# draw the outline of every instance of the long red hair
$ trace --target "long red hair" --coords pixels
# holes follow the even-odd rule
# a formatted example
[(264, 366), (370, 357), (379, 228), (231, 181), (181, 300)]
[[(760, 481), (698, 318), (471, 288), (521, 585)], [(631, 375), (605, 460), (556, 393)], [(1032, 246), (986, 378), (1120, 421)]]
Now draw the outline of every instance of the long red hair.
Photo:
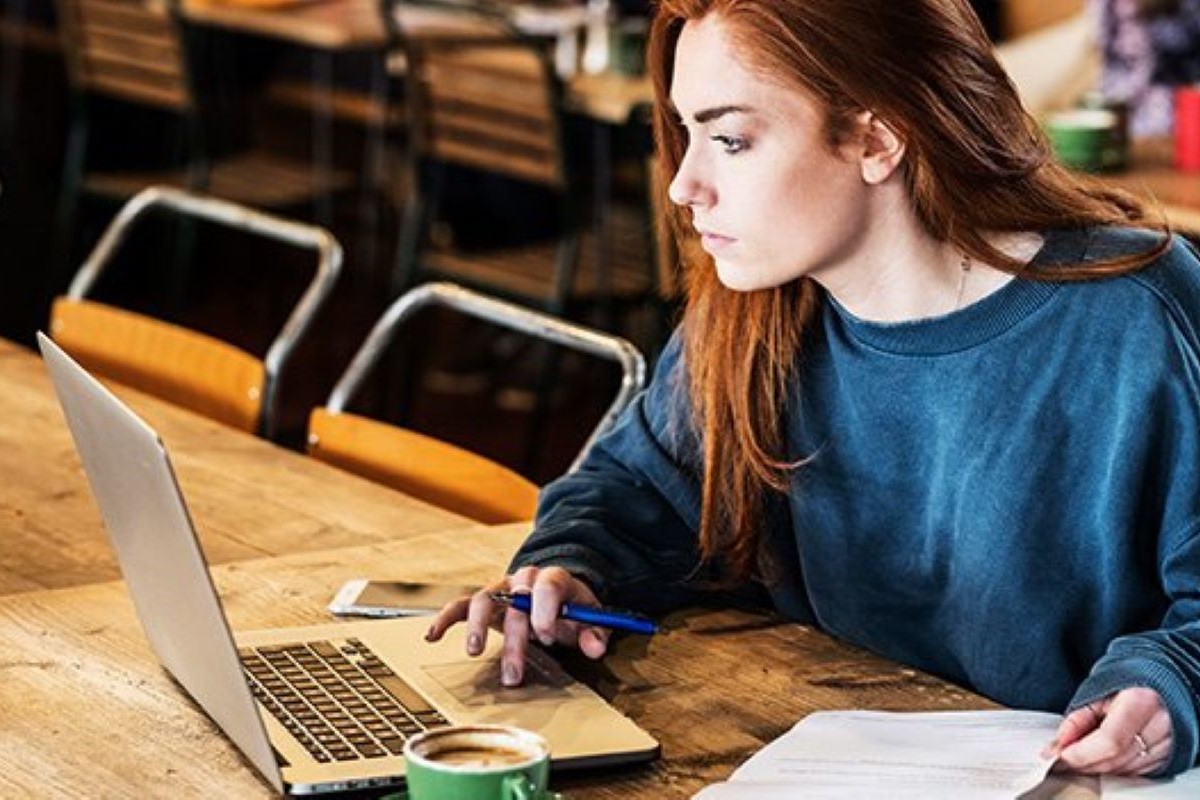
[[(964, 0), (661, 0), (651, 30), (647, 61), (656, 96), (654, 119), (662, 193), (682, 161), (687, 142), (670, 98), (676, 44), (684, 23), (714, 14), (721, 19), (744, 64), (809, 93), (825, 108), (825, 138), (832, 149), (845, 140), (856, 114), (868, 109), (890, 126), (906, 143), (903, 176), (916, 214), (929, 234), (977, 260), (1016, 274), (1025, 266), (988, 243), (985, 231), (1013, 232), (1119, 224), (1149, 224), (1143, 206), (1127, 194), (1079, 181), (1053, 160), (1041, 131), (1021, 105), (1016, 90), (997, 61), (981, 24)], [(763, 566), (761, 535), (763, 505), (768, 491), (786, 491), (796, 464), (784, 452), (781, 427), (787, 391), (803, 361), (806, 339), (820, 305), (816, 286), (807, 277), (765, 291), (737, 292), (722, 286), (710, 257), (700, 249), (686, 209), (674, 207), (660, 196), (681, 256), (686, 299), (682, 329), (687, 391), (703, 448), (704, 465), (700, 549), (706, 561), (719, 556), (730, 580), (740, 580)], [(1150, 262), (1169, 247), (1166, 237), (1150, 251), (1090, 264), (1041, 270), (1023, 277), (1045, 280), (1080, 280), (1124, 273)]]

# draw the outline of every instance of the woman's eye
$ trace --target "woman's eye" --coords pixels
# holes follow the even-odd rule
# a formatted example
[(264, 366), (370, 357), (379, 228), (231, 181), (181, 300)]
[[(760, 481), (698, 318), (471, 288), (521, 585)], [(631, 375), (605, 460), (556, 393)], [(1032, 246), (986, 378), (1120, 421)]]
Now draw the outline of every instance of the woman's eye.
[(712, 135), (711, 140), (721, 145), (725, 153), (731, 155), (735, 155), (745, 151), (749, 147), (749, 143), (747, 139), (741, 137), (720, 135)]

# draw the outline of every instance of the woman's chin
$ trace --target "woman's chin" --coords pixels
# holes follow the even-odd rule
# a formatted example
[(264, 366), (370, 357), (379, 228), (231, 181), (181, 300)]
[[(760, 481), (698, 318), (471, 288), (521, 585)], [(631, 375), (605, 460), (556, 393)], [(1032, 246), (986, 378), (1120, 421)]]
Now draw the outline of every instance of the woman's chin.
[(717, 273), (719, 281), (728, 289), (738, 292), (748, 292), (772, 288), (779, 283), (772, 281), (760, 272), (741, 265), (735, 265), (721, 259), (715, 259)]

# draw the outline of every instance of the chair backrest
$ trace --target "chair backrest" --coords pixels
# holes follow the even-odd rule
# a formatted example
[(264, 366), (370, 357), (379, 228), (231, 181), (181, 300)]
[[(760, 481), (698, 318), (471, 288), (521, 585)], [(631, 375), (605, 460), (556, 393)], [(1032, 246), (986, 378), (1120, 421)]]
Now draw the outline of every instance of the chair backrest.
[(374, 327), (331, 392), (324, 408), (315, 409), (310, 419), (309, 452), (316, 457), (387, 484), (432, 503), (485, 522), (501, 522), (531, 519), (535, 507), (537, 488), (522, 477), (478, 455), (419, 434), (347, 413), (345, 409), (393, 340), (401, 324), (418, 311), (432, 305), (443, 306), (546, 341), (619, 363), (623, 376), (614, 399), (570, 467), (575, 470), (595, 443), (644, 385), (646, 368), (643, 357), (629, 341), (447, 283), (429, 283), (411, 290), (393, 302)]
[(184, 52), (176, 18), (166, 3), (146, 0), (57, 0), (59, 25), (70, 79), (77, 91), (99, 93), (142, 104), (174, 110), (189, 109), (193, 101), (188, 81)]
[[(54, 303), (50, 331), (57, 342), (89, 369), (223, 422), (270, 438), (276, 431), (279, 381), (297, 344), (332, 291), (341, 267), (342, 249), (334, 237), (324, 229), (287, 220), (232, 203), (165, 187), (150, 187), (127, 201), (76, 275), (66, 295)], [(203, 220), (300, 247), (316, 250), (318, 261), (315, 275), (262, 360), (215, 338), (152, 318), (87, 300), (87, 295), (128, 236), (135, 222), (154, 209), (164, 209), (185, 217)]]
[(408, 64), (408, 110), (415, 157), (471, 167), (562, 190), (568, 185), (562, 143), (561, 109), (562, 85), (554, 70), (546, 47), (515, 30), (501, 12), (490, 12), (457, 5), (424, 3), (461, 18), (464, 29), (461, 35), (446, 33), (403, 37)]

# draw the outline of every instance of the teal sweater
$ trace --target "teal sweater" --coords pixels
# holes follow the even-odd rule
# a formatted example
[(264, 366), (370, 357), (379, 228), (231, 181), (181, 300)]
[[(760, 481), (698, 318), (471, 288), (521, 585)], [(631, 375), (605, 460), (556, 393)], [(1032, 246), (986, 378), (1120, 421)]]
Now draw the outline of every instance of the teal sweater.
[[(786, 435), (790, 458), (812, 458), (795, 472), (789, 494), (774, 497), (764, 517), (764, 533), (780, 575), (767, 587), (779, 611), (876, 653), (949, 679), (1009, 706), (1064, 711), (1133, 685), (1157, 689), (1171, 714), (1176, 746), (1163, 774), (1175, 774), (1197, 762), (1200, 670), (1200, 261), (1178, 239), (1166, 255), (1132, 276), (1079, 283), (1040, 283), (1017, 278), (982, 301), (947, 316), (896, 324), (865, 323), (828, 298), (787, 406)], [(657, 612), (693, 601), (713, 570), (697, 570), (700, 452), (679, 387), (683, 367), (677, 337), (666, 350), (652, 383), (577, 471), (544, 489), (535, 530), (513, 564), (561, 564), (592, 585), (605, 601)], [(1148, 247), (1152, 234), (1116, 229), (1050, 233), (1033, 265), (1082, 261)]]

